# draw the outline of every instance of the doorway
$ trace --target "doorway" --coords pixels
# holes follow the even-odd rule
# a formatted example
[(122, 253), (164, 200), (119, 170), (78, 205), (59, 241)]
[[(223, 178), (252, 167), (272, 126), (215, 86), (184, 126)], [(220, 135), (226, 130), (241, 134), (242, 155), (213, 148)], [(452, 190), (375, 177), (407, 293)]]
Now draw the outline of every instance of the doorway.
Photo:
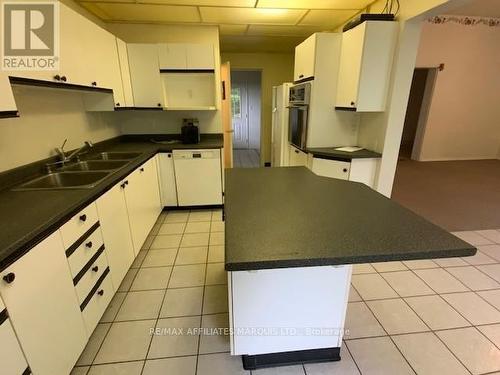
[(231, 98), (232, 122), (234, 131), (233, 136), (233, 155), (235, 167), (260, 167), (261, 121), (261, 71), (247, 71), (233, 70), (231, 73)]
[(407, 108), (401, 140), (399, 155), (399, 160), (408, 160), (415, 159), (419, 156), (420, 145), (426, 122), (436, 75), (438, 68), (416, 68), (414, 71)]

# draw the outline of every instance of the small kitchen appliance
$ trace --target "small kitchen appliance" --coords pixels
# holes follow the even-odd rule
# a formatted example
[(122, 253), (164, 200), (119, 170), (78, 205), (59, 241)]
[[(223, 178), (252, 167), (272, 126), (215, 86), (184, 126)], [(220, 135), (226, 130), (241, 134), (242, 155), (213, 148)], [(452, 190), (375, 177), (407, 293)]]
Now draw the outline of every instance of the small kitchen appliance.
[(181, 140), (183, 144), (196, 144), (200, 142), (199, 126), (199, 122), (197, 118), (192, 118), (190, 119), (183, 119), (183, 125), (181, 129)]

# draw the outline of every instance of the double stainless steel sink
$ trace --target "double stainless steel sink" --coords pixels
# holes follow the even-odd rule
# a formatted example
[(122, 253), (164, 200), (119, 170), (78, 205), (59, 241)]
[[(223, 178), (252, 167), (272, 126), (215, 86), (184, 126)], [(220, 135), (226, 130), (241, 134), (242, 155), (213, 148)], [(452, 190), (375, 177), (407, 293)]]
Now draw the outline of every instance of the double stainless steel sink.
[(62, 166), (55, 171), (26, 182), (13, 189), (17, 191), (42, 190), (90, 189), (94, 187), (105, 178), (128, 164), (134, 159), (141, 155), (141, 153), (129, 152), (104, 152), (88, 156), (86, 160), (70, 163)]

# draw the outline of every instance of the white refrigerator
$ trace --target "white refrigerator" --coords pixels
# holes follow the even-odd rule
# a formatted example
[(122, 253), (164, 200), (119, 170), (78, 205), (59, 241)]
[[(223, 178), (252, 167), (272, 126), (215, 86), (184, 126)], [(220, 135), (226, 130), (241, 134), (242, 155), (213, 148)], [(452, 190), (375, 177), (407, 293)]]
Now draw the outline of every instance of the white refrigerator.
[(288, 164), (289, 153), (288, 126), (288, 115), (289, 90), (293, 83), (283, 83), (282, 85), (273, 87), (272, 112), (272, 157), (271, 162), (273, 167), (287, 166)]

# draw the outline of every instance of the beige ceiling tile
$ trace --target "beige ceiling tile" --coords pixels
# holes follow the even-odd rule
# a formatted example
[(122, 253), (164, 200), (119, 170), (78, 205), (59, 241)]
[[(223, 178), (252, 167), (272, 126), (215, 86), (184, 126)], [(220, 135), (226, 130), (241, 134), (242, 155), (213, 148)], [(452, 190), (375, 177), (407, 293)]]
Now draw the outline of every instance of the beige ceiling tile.
[(219, 25), (219, 30), (221, 35), (244, 35), (246, 32), (248, 25), (244, 24), (240, 25), (233, 24), (235, 25), (227, 24), (223, 24)]
[(247, 34), (250, 35), (258, 35), (281, 36), (308, 36), (316, 32), (324, 30), (326, 28), (319, 26), (286, 26), (264, 25), (250, 25)]
[(300, 25), (310, 25), (332, 27), (336, 26), (346, 21), (357, 13), (359, 12), (355, 10), (312, 10), (301, 20)]
[(112, 21), (156, 22), (189, 23), (191, 23), (200, 21), (198, 12), (196, 7), (159, 5), (133, 4), (99, 3), (94, 4), (101, 11), (108, 15)]
[(225, 24), (237, 23), (242, 24), (250, 23), (257, 24), (277, 24), (292, 25), (298, 22), (305, 13), (307, 11), (301, 10), (275, 9), (238, 8), (216, 7), (200, 7), (201, 14), (203, 22)]
[(244, 36), (221, 36), (220, 42), (222, 52), (237, 52), (242, 53), (246, 52), (251, 53), (261, 52), (266, 53), (293, 53), (295, 47), (305, 39), (304, 37), (272, 37), (268, 36), (264, 37), (260, 36), (250, 36), (246, 35)]
[(157, 3), (175, 5), (202, 6), (235, 7), (255, 7), (255, 0), (138, 0), (139, 3)]
[(258, 7), (271, 8), (307, 9), (361, 9), (367, 7), (374, 0), (259, 0)]

